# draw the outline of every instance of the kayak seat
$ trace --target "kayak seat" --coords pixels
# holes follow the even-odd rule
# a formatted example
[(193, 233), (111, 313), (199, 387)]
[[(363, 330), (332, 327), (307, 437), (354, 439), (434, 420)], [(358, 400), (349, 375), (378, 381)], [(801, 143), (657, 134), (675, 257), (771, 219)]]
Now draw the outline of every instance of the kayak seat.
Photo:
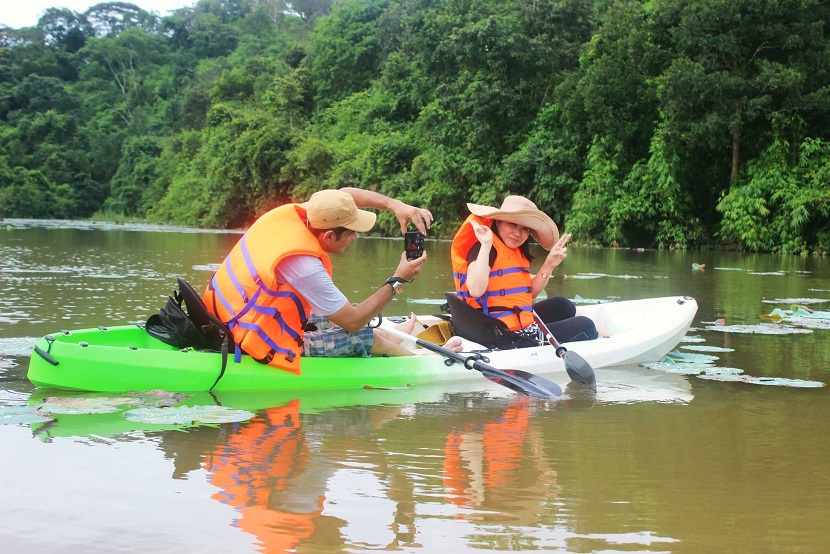
[(228, 340), (230, 333), (226, 325), (216, 316), (208, 311), (199, 293), (184, 278), (177, 278), (180, 299), (184, 302), (188, 317), (203, 336), (207, 344), (201, 348), (206, 350), (221, 351), (228, 348)]
[(452, 322), (456, 335), (484, 346), (490, 349), (503, 350), (539, 346), (537, 342), (510, 331), (505, 323), (495, 318), (491, 317), (476, 309), (460, 299), (453, 292), (447, 292), (445, 295)]

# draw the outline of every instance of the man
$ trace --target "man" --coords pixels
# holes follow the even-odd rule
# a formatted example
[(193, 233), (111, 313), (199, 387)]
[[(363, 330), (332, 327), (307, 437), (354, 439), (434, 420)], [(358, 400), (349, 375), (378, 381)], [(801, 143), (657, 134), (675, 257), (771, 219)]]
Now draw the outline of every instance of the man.
[[(222, 263), (209, 284), (203, 298), (208, 309), (228, 325), (237, 347), (237, 360), (243, 350), (259, 361), (299, 374), (301, 354), (334, 357), (376, 355), (411, 355), (397, 340), (365, 327), (402, 288), (419, 274), (426, 260), (426, 253), (414, 260), (407, 260), (404, 251), (393, 275), (382, 284), (375, 293), (354, 306), (333, 283), (330, 254), (342, 254), (360, 232), (368, 232), (374, 225), (377, 215), (359, 208), (385, 209), (394, 212), (404, 233), (409, 222), (424, 234), (432, 223), (432, 214), (427, 210), (414, 207), (372, 191), (350, 188), (316, 192), (305, 204), (289, 204), (273, 209), (259, 218), (242, 237)], [(335, 327), (307, 332), (305, 328), (311, 313), (329, 320)], [(414, 318), (408, 324), (409, 331), (414, 324)]]

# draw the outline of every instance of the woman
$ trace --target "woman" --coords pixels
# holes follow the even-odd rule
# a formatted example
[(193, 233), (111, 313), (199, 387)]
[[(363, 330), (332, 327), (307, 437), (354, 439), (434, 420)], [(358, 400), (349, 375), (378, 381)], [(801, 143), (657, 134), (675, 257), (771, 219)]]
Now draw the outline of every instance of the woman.
[[(455, 235), (452, 245), (452, 263), (457, 296), (472, 306), (505, 323), (509, 329), (534, 340), (544, 337), (533, 316), (534, 309), (559, 342), (597, 339), (598, 333), (593, 321), (586, 317), (576, 315), (576, 306), (568, 299), (560, 296), (548, 298), (534, 304), (534, 300), (547, 284), (553, 271), (566, 257), (566, 245), (571, 235), (566, 234), (560, 238), (556, 224), (531, 201), (521, 196), (507, 196), (499, 209), (468, 203), (471, 214)], [(532, 235), (548, 253), (537, 275), (530, 274), (531, 256), (528, 239)]]

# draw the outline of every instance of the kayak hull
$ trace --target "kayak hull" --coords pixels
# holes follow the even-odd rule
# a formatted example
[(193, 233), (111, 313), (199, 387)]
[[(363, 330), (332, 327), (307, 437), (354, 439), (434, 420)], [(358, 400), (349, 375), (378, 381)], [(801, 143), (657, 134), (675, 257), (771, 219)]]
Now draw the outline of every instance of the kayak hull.
[[(399, 388), (428, 384), (483, 379), (477, 370), (465, 368), (462, 363), (451, 363), (442, 356), (419, 349), (414, 356), (357, 358), (303, 358), (300, 376), (264, 365), (245, 355), (238, 364), (229, 353), (226, 370), (220, 379), (221, 354), (176, 348), (155, 339), (136, 325), (60, 332), (40, 338), (32, 354), (28, 374), (29, 381), (41, 388), (110, 392), (135, 391), (159, 389), (178, 392), (204, 391)], [(616, 302), (580, 307), (580, 312), (596, 321), (598, 325), (613, 332), (612, 337), (563, 345), (580, 355), (595, 369), (658, 360), (677, 345), (689, 328), (697, 309), (695, 300), (686, 296)], [(498, 369), (519, 369), (554, 379), (567, 380), (564, 366), (550, 345), (514, 350), (484, 352), (485, 362)], [(465, 340), (465, 352), (481, 351), (481, 346)], [(433, 318), (418, 316), (427, 324)]]

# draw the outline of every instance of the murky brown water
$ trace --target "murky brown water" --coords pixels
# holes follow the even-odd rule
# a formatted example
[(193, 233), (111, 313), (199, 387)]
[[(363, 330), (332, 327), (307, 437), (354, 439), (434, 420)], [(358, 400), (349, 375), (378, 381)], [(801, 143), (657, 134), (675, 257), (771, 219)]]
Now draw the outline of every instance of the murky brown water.
[[(196, 396), (190, 404), (231, 406), (252, 411), (256, 418), (242, 423), (180, 427), (131, 422), (122, 413), (61, 415), (53, 422), (0, 424), (0, 542), (3, 552), (347, 552), (384, 549), (412, 552), (472, 552), (514, 550), (573, 552), (821, 552), (830, 544), (830, 442), (830, 389), (720, 382), (636, 367), (599, 372), (600, 394), (561, 402), (535, 402), (486, 389), (378, 391), (286, 395), (271, 393)], [(61, 329), (142, 322), (160, 307), (180, 275), (201, 287), (238, 235), (120, 226), (7, 221), (0, 230), (0, 413), (6, 421), (14, 407), (39, 404), (50, 392), (35, 391), (25, 378), (29, 350), (38, 336)], [(798, 302), (817, 310), (830, 310), (828, 259), (711, 252), (665, 252), (569, 248), (569, 258), (547, 291), (590, 300), (688, 294), (698, 299), (697, 345), (732, 349), (715, 353), (714, 367), (739, 369), (751, 376), (830, 382), (830, 330), (818, 327), (808, 334), (729, 333), (705, 328), (715, 320), (762, 330), (759, 316)], [(351, 299), (360, 301), (392, 274), (403, 241), (360, 239), (335, 264), (336, 279)], [(389, 310), (429, 314), (450, 284), (447, 243), (428, 242), (429, 268)], [(692, 270), (692, 263), (706, 264), (703, 271)]]

